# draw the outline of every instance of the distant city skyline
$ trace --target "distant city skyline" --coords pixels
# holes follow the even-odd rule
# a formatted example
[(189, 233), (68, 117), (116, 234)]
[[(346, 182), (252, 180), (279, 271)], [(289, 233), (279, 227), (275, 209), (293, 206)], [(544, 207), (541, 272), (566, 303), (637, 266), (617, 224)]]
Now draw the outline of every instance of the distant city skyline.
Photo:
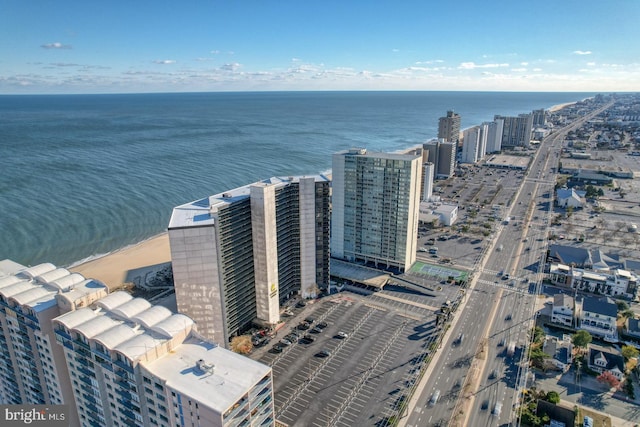
[(640, 14), (640, 2), (623, 0), (601, 1), (542, 1), (534, 4), (508, 1), (477, 2), (462, 0), (454, 3), (410, 1), (399, 2), (324, 2), (266, 1), (165, 3), (151, 2), (57, 2), (4, 0), (0, 12), (0, 94), (189, 92), (196, 91), (356, 90), (564, 91), (609, 92), (637, 91), (640, 87), (640, 29), (635, 22)]

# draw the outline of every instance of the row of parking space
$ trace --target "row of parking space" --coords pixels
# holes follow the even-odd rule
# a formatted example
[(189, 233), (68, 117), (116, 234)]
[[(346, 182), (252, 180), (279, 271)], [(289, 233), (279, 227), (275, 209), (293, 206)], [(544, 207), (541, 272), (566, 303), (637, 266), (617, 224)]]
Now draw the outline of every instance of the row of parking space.
[[(393, 402), (389, 393), (406, 378), (412, 367), (409, 363), (399, 363), (405, 355), (420, 349), (420, 342), (408, 339), (417, 322), (387, 311), (357, 303), (334, 303), (328, 302), (318, 305), (312, 316), (328, 325), (312, 344), (296, 344), (289, 346), (280, 354), (267, 354), (260, 360), (273, 366), (276, 414), (278, 419), (290, 425), (357, 425), (369, 423), (385, 408), (393, 408)], [(313, 357), (322, 350), (328, 351), (326, 357)], [(337, 333), (341, 331), (346, 332), (341, 339)], [(380, 405), (381, 400), (387, 404)]]
[(377, 305), (387, 309), (394, 310), (400, 314), (409, 314), (414, 315), (411, 317), (416, 317), (425, 318), (433, 315), (433, 310), (421, 307), (408, 303), (391, 299), (376, 295), (372, 295), (367, 299), (368, 303)]

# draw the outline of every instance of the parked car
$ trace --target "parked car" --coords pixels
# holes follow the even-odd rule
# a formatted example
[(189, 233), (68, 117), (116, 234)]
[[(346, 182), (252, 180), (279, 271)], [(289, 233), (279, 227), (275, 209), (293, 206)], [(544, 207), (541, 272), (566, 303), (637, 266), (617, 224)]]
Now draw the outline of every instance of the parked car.
[(331, 352), (325, 349), (322, 350), (315, 354), (316, 357), (320, 357), (324, 358), (330, 356), (331, 354)]
[(339, 331), (336, 335), (337, 338), (342, 338), (340, 339), (348, 338), (348, 334), (342, 331)]

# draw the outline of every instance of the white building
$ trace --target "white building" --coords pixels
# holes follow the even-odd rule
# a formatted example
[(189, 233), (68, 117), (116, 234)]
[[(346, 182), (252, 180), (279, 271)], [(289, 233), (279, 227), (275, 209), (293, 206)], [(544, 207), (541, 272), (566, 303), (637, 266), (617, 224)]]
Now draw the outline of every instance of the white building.
[(557, 206), (566, 208), (568, 207), (577, 208), (581, 208), (584, 203), (584, 199), (578, 195), (574, 189), (557, 189), (556, 196)]
[(427, 162), (423, 164), (423, 186), (422, 201), (428, 201), (432, 197), (433, 191), (433, 185), (435, 170), (435, 166), (432, 162)]
[(486, 145), (485, 153), (496, 153), (501, 151), (502, 145), (502, 136), (504, 123), (504, 119), (497, 118), (492, 122), (484, 122), (483, 125), (486, 125), (487, 130)]
[(554, 323), (570, 328), (574, 327), (575, 309), (575, 303), (573, 298), (567, 295), (561, 293), (554, 295), (554, 300), (553, 300), (551, 320)]
[(360, 261), (384, 267), (395, 267), (406, 270), (415, 262), (417, 247), (417, 232), (420, 194), (421, 156), (412, 155), (368, 152), (364, 149), (352, 149), (334, 154), (332, 173), (333, 183), (331, 227), (331, 257), (351, 262)]
[(461, 163), (475, 163), (481, 158), (480, 151), (481, 127), (475, 126), (464, 130), (463, 135), (463, 141), (461, 157)]
[(618, 338), (616, 321), (617, 317), (617, 305), (609, 298), (584, 297), (579, 310), (579, 323), (578, 328), (587, 331), (593, 336), (600, 337), (609, 342), (617, 342)]
[(53, 320), (56, 339), (63, 349), (79, 414), (81, 425), (110, 427), (135, 426), (271, 426), (275, 425), (271, 371), (269, 367), (205, 341), (194, 330), (194, 322), (183, 314), (174, 314), (164, 307), (152, 305), (142, 298), (135, 298), (124, 292), (115, 292), (87, 307), (62, 315)]
[(635, 300), (638, 290), (638, 277), (634, 274), (628, 271), (620, 269), (606, 270), (589, 270), (555, 263), (550, 265), (549, 279), (553, 284), (570, 287), (579, 291), (598, 293), (602, 295), (617, 297), (623, 297), (631, 300)]
[(103, 283), (46, 263), (27, 268), (10, 260), (0, 261), (0, 404), (69, 405), (69, 425), (74, 426), (80, 425), (73, 393), (71, 380), (61, 346), (56, 345), (52, 327), (52, 320), (61, 314), (89, 305), (96, 300), (107, 295), (108, 289)]

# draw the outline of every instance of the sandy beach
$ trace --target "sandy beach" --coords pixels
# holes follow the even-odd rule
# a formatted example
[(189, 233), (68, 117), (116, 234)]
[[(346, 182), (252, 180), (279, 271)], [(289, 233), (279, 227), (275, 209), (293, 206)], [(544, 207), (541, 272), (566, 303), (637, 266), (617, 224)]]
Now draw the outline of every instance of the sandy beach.
[(550, 113), (551, 112), (555, 112), (560, 110), (568, 106), (576, 104), (578, 102), (569, 102), (567, 103), (555, 105), (548, 109)]
[(104, 282), (112, 290), (126, 282), (133, 282), (144, 279), (147, 273), (158, 271), (165, 264), (169, 263), (171, 259), (168, 232), (131, 246), (119, 250), (104, 256), (70, 268), (70, 271), (77, 272), (88, 278), (94, 278)]

